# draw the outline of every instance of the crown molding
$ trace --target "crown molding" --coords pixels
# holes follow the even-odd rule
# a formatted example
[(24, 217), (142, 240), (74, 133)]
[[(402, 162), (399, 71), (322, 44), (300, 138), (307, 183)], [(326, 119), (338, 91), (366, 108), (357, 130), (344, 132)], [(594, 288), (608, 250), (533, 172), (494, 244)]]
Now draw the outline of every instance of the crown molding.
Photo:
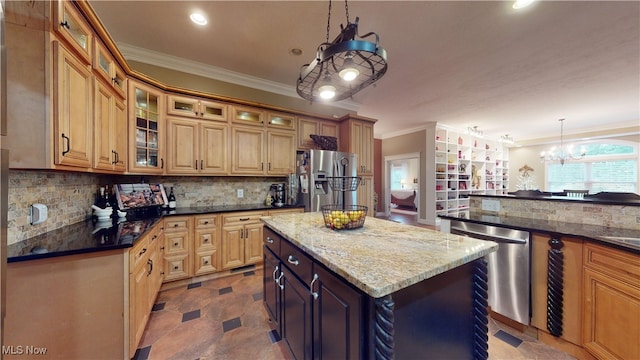
[[(236, 72), (178, 57), (138, 47), (124, 43), (117, 43), (118, 48), (126, 60), (135, 61), (191, 74), (237, 85), (295, 98), (300, 99), (294, 87), (280, 83), (267, 80)], [(344, 100), (326, 105), (357, 112), (361, 106), (357, 103), (349, 100)]]

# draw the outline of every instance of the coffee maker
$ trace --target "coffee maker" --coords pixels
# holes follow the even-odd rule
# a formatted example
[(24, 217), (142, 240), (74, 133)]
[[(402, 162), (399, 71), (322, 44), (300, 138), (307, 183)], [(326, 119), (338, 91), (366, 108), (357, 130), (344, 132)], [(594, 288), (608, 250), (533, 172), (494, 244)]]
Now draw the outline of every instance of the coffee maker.
[(277, 207), (281, 207), (285, 205), (286, 201), (286, 196), (285, 183), (277, 183), (271, 185), (270, 190), (272, 197), (273, 201), (273, 205)]

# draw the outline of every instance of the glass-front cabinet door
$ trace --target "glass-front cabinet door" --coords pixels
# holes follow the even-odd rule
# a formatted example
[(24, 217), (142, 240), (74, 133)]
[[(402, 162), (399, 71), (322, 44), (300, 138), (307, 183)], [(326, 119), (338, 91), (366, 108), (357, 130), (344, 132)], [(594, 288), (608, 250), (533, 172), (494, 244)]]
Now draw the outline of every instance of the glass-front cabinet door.
[(55, 32), (66, 41), (87, 64), (91, 64), (92, 47), (92, 33), (90, 27), (84, 20), (71, 1), (58, 1), (54, 3), (54, 10), (53, 14), (56, 25), (54, 28)]
[(130, 117), (130, 133), (134, 137), (131, 142), (132, 146), (129, 152), (131, 157), (129, 171), (133, 173), (147, 173), (162, 174), (164, 171), (164, 146), (165, 128), (164, 119), (161, 113), (163, 106), (163, 95), (161, 91), (152, 87), (134, 81), (130, 81), (130, 94), (129, 98), (131, 102), (130, 108), (133, 113)]

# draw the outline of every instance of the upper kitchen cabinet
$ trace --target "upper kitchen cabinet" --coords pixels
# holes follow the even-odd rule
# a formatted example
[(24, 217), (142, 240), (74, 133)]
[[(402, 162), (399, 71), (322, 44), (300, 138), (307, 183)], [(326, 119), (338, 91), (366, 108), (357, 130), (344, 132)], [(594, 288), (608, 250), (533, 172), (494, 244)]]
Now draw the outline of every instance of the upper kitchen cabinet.
[(285, 130), (296, 130), (297, 121), (296, 116), (291, 114), (276, 112), (267, 112), (266, 115), (267, 120), (266, 127), (271, 128)]
[(166, 134), (164, 118), (161, 112), (164, 107), (164, 94), (157, 88), (135, 81), (129, 81), (129, 135), (130, 139), (129, 146), (129, 173), (140, 173), (163, 174), (165, 166), (164, 161), (165, 154), (164, 141)]
[(53, 41), (53, 85), (55, 90), (53, 94), (53, 118), (55, 139), (54, 144), (54, 161), (56, 165), (65, 165), (73, 167), (88, 168), (92, 166), (91, 156), (92, 152), (93, 126), (92, 99), (92, 78), (89, 66), (80, 61), (63, 47), (58, 41)]
[(310, 135), (332, 136), (338, 138), (339, 130), (339, 125), (336, 121), (325, 120), (303, 117), (298, 117), (297, 146), (298, 149), (317, 149), (315, 142), (311, 139)]
[(354, 115), (347, 115), (341, 118), (340, 129), (340, 150), (358, 154), (358, 170), (357, 172), (359, 176), (373, 176), (373, 127), (376, 120)]
[(91, 64), (92, 55), (93, 35), (90, 27), (83, 17), (75, 7), (71, 1), (52, 1), (53, 13), (53, 22), (52, 26), (56, 34), (65, 41), (68, 46), (87, 64)]
[(121, 67), (115, 61), (110, 53), (98, 38), (95, 38), (94, 48), (95, 52), (93, 59), (93, 65), (94, 73), (108, 84), (109, 84), (110, 89), (122, 99), (126, 99), (127, 91), (127, 79), (125, 74)]
[(167, 114), (171, 115), (180, 116), (192, 117), (192, 118), (212, 120), (226, 122), (228, 121), (228, 106), (227, 104), (191, 97), (180, 96), (173, 94), (169, 94), (167, 97)]
[(123, 173), (126, 171), (127, 153), (127, 145), (126, 141), (127, 127), (127, 113), (125, 103), (101, 80), (95, 77), (94, 86), (94, 134), (94, 157), (93, 168), (98, 169)]
[(280, 175), (285, 176), (292, 173), (295, 173), (295, 146), (296, 138), (294, 133), (277, 131), (267, 131), (267, 164), (266, 175)]
[(265, 122), (266, 114), (262, 109), (245, 106), (234, 105), (230, 107), (232, 108), (231, 117), (231, 122), (235, 124), (241, 125), (245, 125), (258, 126), (263, 127)]
[(265, 135), (263, 130), (259, 128), (233, 126), (231, 132), (232, 147), (231, 173), (235, 175), (263, 175), (265, 170), (264, 163), (264, 141)]
[(228, 124), (211, 121), (169, 117), (167, 121), (168, 125), (168, 137), (169, 149), (167, 169), (167, 174), (192, 175), (228, 175), (228, 135), (229, 131)]

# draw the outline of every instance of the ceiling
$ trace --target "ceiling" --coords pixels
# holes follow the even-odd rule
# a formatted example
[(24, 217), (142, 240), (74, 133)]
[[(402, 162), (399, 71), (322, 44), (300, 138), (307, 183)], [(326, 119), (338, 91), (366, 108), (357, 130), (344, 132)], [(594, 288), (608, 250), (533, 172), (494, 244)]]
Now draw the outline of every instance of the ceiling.
[[(438, 122), (462, 129), (475, 125), (492, 139), (508, 133), (517, 143), (532, 144), (559, 138), (559, 119), (563, 117), (566, 134), (640, 127), (640, 1), (542, 1), (520, 11), (512, 9), (512, 2), (492, 1), (352, 1), (348, 4), (350, 20), (359, 17), (359, 34), (375, 31), (380, 37), (380, 44), (388, 53), (388, 71), (378, 82), (338, 105), (376, 119), (375, 136), (382, 139), (424, 127), (427, 122)], [(155, 64), (181, 64), (184, 71), (205, 66), (221, 79), (296, 97), (295, 86), (301, 66), (313, 61), (318, 45), (326, 40), (328, 1), (92, 1), (91, 5), (127, 59), (133, 54), (154, 60)], [(332, 7), (330, 41), (338, 35), (340, 24), (346, 23), (344, 2), (334, 0)], [(194, 8), (204, 11), (210, 23), (202, 28), (190, 23), (189, 14)], [(290, 55), (291, 48), (302, 49), (302, 56)]]

